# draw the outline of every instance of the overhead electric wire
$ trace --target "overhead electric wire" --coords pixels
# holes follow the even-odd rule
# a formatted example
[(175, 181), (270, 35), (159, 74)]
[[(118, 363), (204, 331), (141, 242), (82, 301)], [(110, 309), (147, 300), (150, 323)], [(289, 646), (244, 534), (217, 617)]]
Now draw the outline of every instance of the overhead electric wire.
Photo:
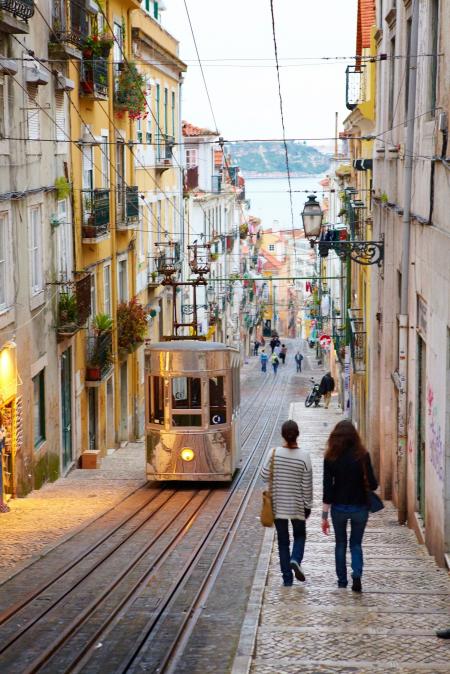
[[(272, 28), (272, 34), (274, 47), (274, 51), (276, 63), (280, 113), (282, 129), (284, 150), (285, 152), (285, 159), (289, 192), (292, 232), (294, 236), (294, 230), (295, 230), (293, 205), (291, 180), (288, 151), (286, 139), (282, 94), (278, 57), (278, 51), (276, 35), (275, 21), (273, 0), (269, 0), (270, 5)], [(296, 255), (295, 236), (294, 237), (294, 255)]]

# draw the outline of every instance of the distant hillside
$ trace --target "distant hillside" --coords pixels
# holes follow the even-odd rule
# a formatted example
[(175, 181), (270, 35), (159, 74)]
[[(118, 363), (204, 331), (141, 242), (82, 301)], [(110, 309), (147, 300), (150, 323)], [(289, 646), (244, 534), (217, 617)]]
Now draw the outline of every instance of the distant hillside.
[[(261, 174), (268, 173), (286, 173), (285, 153), (283, 143), (278, 141), (261, 143), (254, 141), (245, 143), (233, 143), (231, 147), (232, 163), (239, 165), (244, 174), (249, 172)], [(287, 141), (290, 171), (294, 174), (317, 174), (326, 171), (330, 164), (330, 158), (317, 150), (298, 141)]]

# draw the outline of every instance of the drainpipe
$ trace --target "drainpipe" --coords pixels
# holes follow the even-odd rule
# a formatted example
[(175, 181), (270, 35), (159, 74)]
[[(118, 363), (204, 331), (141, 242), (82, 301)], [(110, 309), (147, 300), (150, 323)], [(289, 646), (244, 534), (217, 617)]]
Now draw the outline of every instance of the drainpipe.
[(418, 30), (419, 16), (419, 1), (415, 0), (413, 4), (412, 15), (409, 78), (409, 92), (407, 108), (407, 129), (405, 153), (404, 188), (402, 225), (403, 230), (401, 276), (401, 287), (399, 325), (398, 376), (394, 377), (398, 392), (397, 425), (397, 492), (398, 522), (403, 525), (407, 520), (407, 377), (408, 355), (408, 307), (411, 225), (410, 219), (413, 170), (414, 135), (415, 125), (415, 112), (417, 65)]

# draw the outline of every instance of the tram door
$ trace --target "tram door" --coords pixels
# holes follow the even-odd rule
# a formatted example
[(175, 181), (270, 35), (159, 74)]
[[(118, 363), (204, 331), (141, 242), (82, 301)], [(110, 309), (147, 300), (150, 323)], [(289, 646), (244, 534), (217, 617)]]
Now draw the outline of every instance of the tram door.
[(62, 453), (62, 459), (63, 471), (69, 466), (73, 459), (72, 452), (72, 388), (71, 365), (72, 360), (71, 353), (72, 350), (70, 346), (67, 350), (62, 353), (60, 363), (61, 406)]

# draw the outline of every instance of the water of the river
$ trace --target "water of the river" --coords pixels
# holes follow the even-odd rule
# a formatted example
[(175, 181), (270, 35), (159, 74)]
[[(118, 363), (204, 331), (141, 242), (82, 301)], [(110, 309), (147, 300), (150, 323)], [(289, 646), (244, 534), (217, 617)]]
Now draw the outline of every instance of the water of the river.
[[(246, 197), (251, 203), (250, 214), (261, 218), (263, 227), (268, 228), (272, 227), (274, 230), (291, 229), (291, 213), (287, 177), (283, 178), (245, 178)], [(299, 178), (291, 178), (294, 221), (294, 228), (302, 228), (301, 214), (308, 193), (315, 190), (320, 192), (318, 196), (320, 201), (322, 187), (318, 183), (325, 176), (322, 174)]]

